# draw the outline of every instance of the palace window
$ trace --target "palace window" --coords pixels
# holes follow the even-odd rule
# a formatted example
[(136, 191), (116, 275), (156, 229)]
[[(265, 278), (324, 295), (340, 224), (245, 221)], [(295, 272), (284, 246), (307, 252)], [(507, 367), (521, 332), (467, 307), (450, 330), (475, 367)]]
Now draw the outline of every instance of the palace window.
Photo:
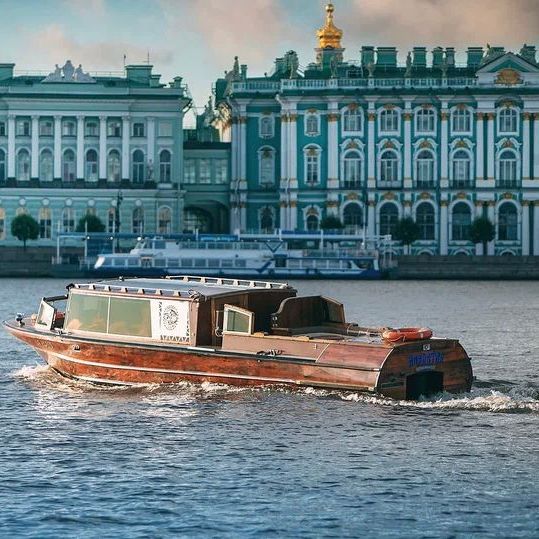
[(194, 159), (186, 159), (184, 162), (184, 184), (196, 184), (196, 163)]
[(19, 136), (30, 136), (31, 134), (31, 124), (29, 120), (24, 119), (22, 120), (17, 120), (16, 125), (16, 135)]
[(132, 233), (140, 235), (144, 233), (144, 211), (142, 207), (138, 207), (133, 210), (132, 217)]
[(0, 208), (0, 240), (6, 239), (5, 238), (5, 210), (2, 208)]
[(421, 108), (416, 112), (415, 117), (416, 122), (415, 129), (417, 133), (433, 133), (435, 130), (435, 117), (436, 117), (434, 109), (429, 108), (427, 109)]
[(264, 185), (266, 186), (275, 184), (275, 150), (270, 147), (264, 147), (259, 149), (258, 153), (259, 163), (259, 181), (260, 185)]
[(120, 180), (121, 172), (120, 153), (116, 150), (111, 150), (107, 157), (107, 180), (110, 182), (119, 182)]
[(6, 154), (4, 150), (0, 149), (0, 182), (5, 182), (6, 178)]
[(158, 234), (170, 234), (172, 231), (172, 213), (169, 207), (164, 206), (159, 208), (158, 213)]
[(417, 154), (416, 161), (416, 177), (417, 187), (422, 188), (430, 188), (434, 187), (435, 175), (435, 165), (434, 154), (429, 150), (422, 150)]
[(398, 172), (399, 165), (399, 161), (397, 153), (393, 150), (384, 150), (381, 155), (380, 160), (380, 182), (383, 184), (391, 184), (395, 183), (399, 181), (399, 176)]
[(173, 133), (173, 126), (171, 122), (167, 121), (161, 121), (158, 125), (158, 136), (161, 137), (171, 137)]
[(42, 136), (53, 136), (54, 132), (54, 125), (52, 120), (44, 119), (39, 121), (39, 135)]
[(306, 230), (311, 232), (318, 231), (319, 229), (319, 218), (317, 215), (311, 214), (306, 217)]
[(142, 122), (137, 122), (133, 124), (133, 137), (144, 137), (145, 135), (145, 124)]
[(343, 159), (343, 188), (348, 189), (359, 189), (361, 185), (362, 175), (362, 163), (361, 154), (355, 150), (350, 150), (345, 153)]
[(274, 136), (274, 121), (272, 116), (267, 115), (260, 117), (259, 126), (259, 136), (262, 138), (270, 138)]
[(273, 232), (275, 227), (274, 222), (274, 214), (273, 209), (269, 207), (265, 207), (260, 211), (259, 216), (259, 225), (261, 231), (269, 233)]
[(145, 158), (144, 154), (142, 150), (138, 149), (133, 152), (132, 157), (132, 182), (135, 184), (142, 184), (145, 179)]
[(518, 162), (515, 152), (511, 150), (503, 150), (499, 157), (499, 171), (498, 175), (499, 181), (499, 186), (504, 187), (514, 187), (518, 186), (517, 168)]
[(320, 154), (321, 150), (316, 146), (309, 146), (304, 149), (304, 178), (305, 182), (309, 185), (315, 185), (320, 183)]
[(98, 180), (98, 155), (96, 150), (91, 149), (86, 152), (85, 169), (85, 180), (90, 182), (94, 182)]
[(0, 121), (0, 137), (2, 137), (6, 136), (6, 124), (4, 121)]
[(76, 178), (75, 167), (75, 154), (73, 150), (68, 149), (63, 153), (62, 158), (62, 182), (74, 182)]
[(343, 111), (342, 118), (342, 129), (344, 133), (358, 133), (362, 131), (362, 113), (360, 107), (349, 107)]
[(456, 108), (452, 113), (451, 117), (452, 133), (469, 133), (471, 130), (471, 113), (468, 109), (464, 108)]
[(417, 206), (416, 213), (416, 222), (419, 228), (419, 240), (435, 240), (435, 213), (433, 205), (427, 202), (422, 202)]
[(85, 126), (85, 136), (90, 137), (95, 137), (99, 136), (99, 125), (97, 121), (93, 120), (87, 120)]
[(62, 212), (62, 231), (66, 233), (73, 232), (75, 231), (75, 214), (73, 208), (69, 207), (65, 207)]
[(315, 112), (309, 112), (305, 114), (305, 134), (309, 136), (315, 136), (319, 135), (320, 131), (320, 119), (319, 115)]
[(122, 125), (121, 121), (117, 120), (108, 120), (107, 125), (107, 136), (110, 137), (121, 137), (122, 135)]
[(397, 133), (399, 130), (399, 114), (397, 110), (393, 109), (384, 109), (380, 112), (379, 119), (379, 127), (381, 132), (390, 133)]
[(471, 210), (467, 203), (460, 202), (454, 205), (452, 213), (452, 239), (456, 241), (470, 240), (471, 218)]
[(115, 233), (116, 231), (116, 208), (113, 207), (108, 209), (107, 216), (107, 232), (110, 233)]
[(228, 159), (214, 159), (215, 171), (215, 179), (216, 183), (226, 183), (228, 179)]
[(347, 232), (355, 232), (359, 228), (363, 227), (363, 217), (362, 210), (359, 204), (355, 203), (350, 203), (345, 206), (343, 213), (343, 221), (344, 227)]
[(39, 237), (42, 239), (50, 239), (52, 236), (52, 220), (51, 209), (47, 207), (41, 207), (39, 214)]
[(23, 149), (18, 152), (17, 157), (17, 179), (20, 181), (30, 181), (30, 153), (25, 149)]
[(199, 180), (201, 184), (207, 184), (211, 183), (211, 174), (210, 159), (200, 159), (198, 165), (199, 163)]
[(453, 174), (452, 183), (452, 187), (470, 187), (472, 182), (471, 179), (471, 158), (469, 153), (464, 150), (458, 150), (453, 154), (452, 161), (452, 170)]
[(62, 136), (76, 136), (76, 124), (74, 121), (70, 120), (64, 120), (62, 123)]
[(514, 241), (518, 240), (518, 221), (517, 210), (514, 204), (506, 202), (501, 204), (498, 211), (498, 240), (505, 241)]
[(500, 134), (518, 134), (518, 113), (516, 109), (512, 108), (502, 108), (498, 113), (498, 130)]
[(159, 181), (163, 183), (171, 183), (171, 152), (168, 150), (162, 150), (159, 155)]
[(40, 156), (39, 169), (39, 177), (40, 181), (45, 182), (49, 182), (53, 180), (53, 154), (51, 150), (46, 149), (41, 152)]
[(380, 210), (380, 221), (379, 225), (380, 235), (389, 235), (394, 236), (396, 231), (397, 226), (399, 217), (398, 208), (394, 203), (385, 203)]

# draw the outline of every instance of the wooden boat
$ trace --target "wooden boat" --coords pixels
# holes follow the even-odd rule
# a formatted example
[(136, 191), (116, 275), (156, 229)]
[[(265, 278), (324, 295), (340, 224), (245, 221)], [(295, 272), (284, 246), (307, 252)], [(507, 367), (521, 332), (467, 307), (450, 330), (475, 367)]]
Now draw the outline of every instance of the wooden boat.
[(469, 391), (472, 383), (472, 370), (469, 357), (457, 340), (431, 337), (431, 331), (406, 329), (402, 331), (388, 328), (367, 328), (345, 321), (343, 304), (323, 296), (298, 296), (295, 289), (283, 283), (186, 276), (179, 278), (147, 279), (120, 279), (68, 286), (66, 295), (42, 298), (38, 314), (4, 322), (6, 329), (16, 337), (33, 347), (53, 369), (65, 376), (96, 383), (133, 385), (176, 383), (183, 380), (243, 385), (285, 384), (378, 393), (397, 399), (415, 399), (442, 391), (455, 392)]

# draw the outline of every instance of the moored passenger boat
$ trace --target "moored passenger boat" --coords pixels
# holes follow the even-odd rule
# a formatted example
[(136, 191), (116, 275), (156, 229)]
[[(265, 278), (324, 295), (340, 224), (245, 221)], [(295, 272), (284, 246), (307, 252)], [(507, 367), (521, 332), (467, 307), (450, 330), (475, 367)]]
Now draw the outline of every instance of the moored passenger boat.
[(282, 384), (292, 386), (308, 386), (379, 393), (397, 399), (411, 399), (443, 391), (456, 392), (469, 391), (472, 383), (472, 371), (469, 357), (456, 339), (434, 338), (428, 329), (367, 328), (346, 321), (342, 304), (324, 296), (298, 296), (296, 290), (284, 283), (186, 276), (179, 278), (149, 279), (120, 279), (88, 284), (69, 285), (67, 295), (43, 298), (37, 315), (4, 322), (8, 331), (34, 348), (54, 370), (68, 377), (98, 383), (131, 385), (156, 383), (167, 384), (183, 381), (252, 385)]

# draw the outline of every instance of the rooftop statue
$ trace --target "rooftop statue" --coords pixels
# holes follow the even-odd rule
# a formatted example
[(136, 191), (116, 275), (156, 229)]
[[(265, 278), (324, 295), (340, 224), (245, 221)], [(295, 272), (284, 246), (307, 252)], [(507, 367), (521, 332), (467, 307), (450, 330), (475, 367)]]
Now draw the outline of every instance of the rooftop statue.
[(75, 83), (73, 82), (82, 83), (96, 83), (95, 79), (83, 71), (81, 64), (75, 69), (71, 61), (72, 60), (67, 60), (61, 69), (58, 64), (55, 64), (55, 70), (48, 75), (42, 82), (62, 82)]

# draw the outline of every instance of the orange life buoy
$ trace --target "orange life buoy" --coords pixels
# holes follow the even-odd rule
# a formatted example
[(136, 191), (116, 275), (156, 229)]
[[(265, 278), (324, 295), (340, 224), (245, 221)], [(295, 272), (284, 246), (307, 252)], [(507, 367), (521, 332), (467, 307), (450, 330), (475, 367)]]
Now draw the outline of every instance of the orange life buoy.
[(420, 328), (416, 327), (410, 328), (392, 328), (385, 330), (382, 334), (383, 339), (390, 342), (401, 342), (428, 339), (433, 335), (432, 329), (424, 327)]

